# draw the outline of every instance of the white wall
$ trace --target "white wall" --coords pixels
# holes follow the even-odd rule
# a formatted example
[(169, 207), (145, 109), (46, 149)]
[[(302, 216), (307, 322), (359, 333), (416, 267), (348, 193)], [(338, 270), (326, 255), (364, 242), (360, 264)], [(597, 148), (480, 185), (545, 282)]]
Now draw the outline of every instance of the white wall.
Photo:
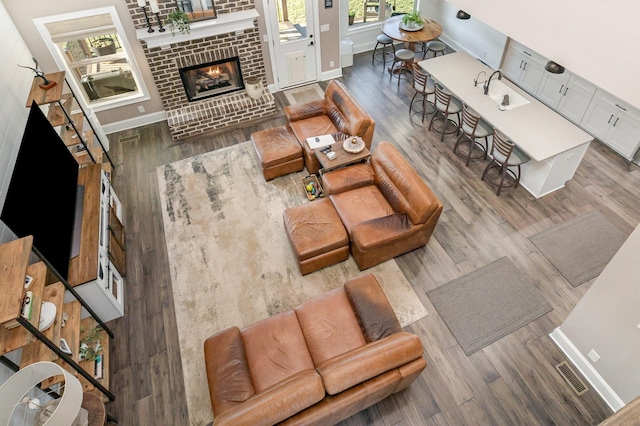
[[(22, 138), (29, 111), (25, 106), (33, 79), (32, 71), (18, 67), (18, 65), (33, 66), (32, 55), (9, 16), (2, 2), (0, 2), (0, 53), (0, 93), (2, 93), (2, 102), (0, 102), (0, 209), (4, 204), (8, 186), (20, 143)], [(0, 222), (0, 242), (6, 242), (16, 237)], [(14, 372), (0, 363), (0, 383), (4, 383)], [(16, 356), (11, 358), (15, 362)]]
[(461, 9), (494, 29), (518, 41), (544, 56), (551, 59), (603, 89), (635, 106), (640, 108), (640, 91), (638, 43), (640, 39), (640, 26), (636, 23), (640, 13), (640, 2), (633, 0), (621, 0), (605, 2), (598, 0), (543, 0), (535, 1), (513, 0), (449, 0), (456, 10)]

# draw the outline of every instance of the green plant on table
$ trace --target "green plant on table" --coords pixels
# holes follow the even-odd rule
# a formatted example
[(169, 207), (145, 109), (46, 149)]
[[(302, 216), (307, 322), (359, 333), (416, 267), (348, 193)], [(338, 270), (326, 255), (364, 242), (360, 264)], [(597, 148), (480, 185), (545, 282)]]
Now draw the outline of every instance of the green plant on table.
[(416, 10), (411, 11), (413, 12), (408, 13), (403, 16), (402, 21), (405, 26), (419, 26), (423, 24), (420, 11)]
[[(97, 357), (103, 353), (102, 347), (100, 341), (102, 337), (100, 333), (101, 328), (97, 327), (94, 327), (89, 330), (87, 334), (80, 342), (79, 359), (87, 361), (94, 361)], [(84, 334), (84, 329), (82, 326), (80, 332)]]
[(175, 10), (168, 15), (165, 23), (170, 29), (174, 37), (177, 31), (184, 35), (190, 33), (190, 21), (188, 15), (184, 12), (180, 10)]

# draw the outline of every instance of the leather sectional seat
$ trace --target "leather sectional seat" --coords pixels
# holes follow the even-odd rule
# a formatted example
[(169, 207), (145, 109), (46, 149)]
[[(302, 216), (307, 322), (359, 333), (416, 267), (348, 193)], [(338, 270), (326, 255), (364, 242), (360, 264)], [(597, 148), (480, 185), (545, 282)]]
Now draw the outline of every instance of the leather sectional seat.
[(416, 335), (403, 331), (387, 298), (374, 275), (367, 274), (347, 281), (343, 286), (308, 300), (294, 309), (286, 311), (243, 328), (232, 327), (208, 338), (204, 345), (205, 362), (215, 426), (226, 425), (333, 425), (406, 388), (417, 378), (426, 366), (422, 343)]
[(362, 138), (367, 148), (371, 147), (375, 126), (375, 122), (347, 89), (341, 81), (331, 80), (328, 84), (322, 99), (299, 104), (290, 105), (285, 107), (285, 113), (289, 127), (298, 140), (304, 151), (304, 163), (309, 174), (316, 174), (321, 167), (313, 151), (306, 142), (307, 138), (330, 134), (341, 133), (352, 136), (358, 136)]

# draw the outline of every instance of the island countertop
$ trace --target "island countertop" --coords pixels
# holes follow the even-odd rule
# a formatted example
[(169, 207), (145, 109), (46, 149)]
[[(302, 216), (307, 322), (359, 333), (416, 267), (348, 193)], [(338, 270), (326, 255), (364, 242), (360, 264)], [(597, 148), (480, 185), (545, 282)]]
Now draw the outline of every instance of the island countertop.
[[(533, 97), (505, 78), (500, 81), (530, 102), (506, 111), (501, 111), (498, 104), (489, 95), (484, 95), (482, 82), (474, 88), (474, 79), (482, 70), (487, 74), (480, 77), (481, 82), (487, 79), (495, 71), (464, 52), (456, 52), (451, 54), (436, 57), (419, 62), (420, 66), (430, 74), (432, 78), (448, 89), (454, 96), (476, 111), (488, 123), (499, 130), (515, 143), (535, 161), (543, 161), (592, 141), (593, 137)], [(497, 74), (492, 80), (491, 85), (497, 78)]]

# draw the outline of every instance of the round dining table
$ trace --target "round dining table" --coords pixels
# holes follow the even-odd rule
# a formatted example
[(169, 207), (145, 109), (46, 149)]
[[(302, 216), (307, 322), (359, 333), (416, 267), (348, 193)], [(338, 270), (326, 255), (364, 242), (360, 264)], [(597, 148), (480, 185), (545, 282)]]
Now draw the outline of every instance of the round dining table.
[(383, 33), (394, 40), (403, 42), (405, 43), (405, 47), (413, 51), (416, 51), (415, 43), (424, 43), (436, 39), (442, 32), (442, 26), (434, 20), (422, 18), (424, 24), (421, 29), (413, 31), (401, 29), (401, 26), (403, 15), (397, 15), (387, 19), (382, 23), (381, 28)]

